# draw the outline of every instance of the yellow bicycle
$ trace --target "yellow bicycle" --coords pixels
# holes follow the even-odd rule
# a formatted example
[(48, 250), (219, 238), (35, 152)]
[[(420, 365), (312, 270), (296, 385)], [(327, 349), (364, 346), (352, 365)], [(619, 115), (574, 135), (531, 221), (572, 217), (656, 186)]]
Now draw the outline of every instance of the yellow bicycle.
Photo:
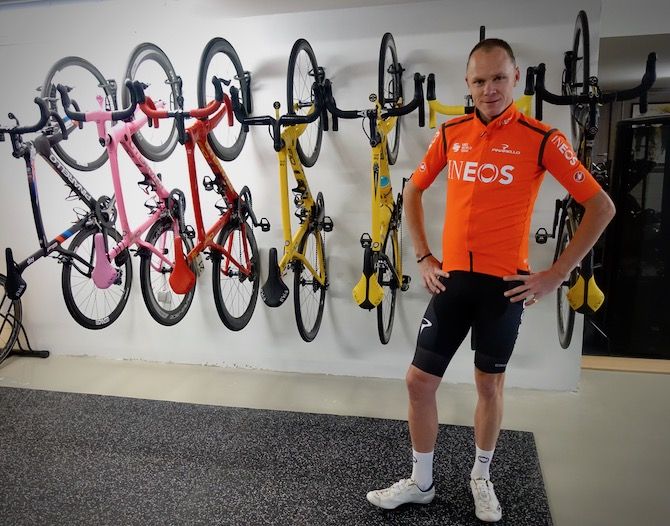
[(360, 307), (370, 310), (376, 308), (379, 339), (384, 344), (389, 342), (392, 330), (398, 289), (405, 291), (409, 288), (410, 277), (403, 274), (401, 225), (402, 213), (402, 192), (394, 199), (389, 166), (395, 162), (399, 143), (397, 123), (400, 116), (408, 114), (419, 108), (419, 126), (423, 126), (425, 121), (423, 89), (424, 77), (417, 73), (414, 76), (415, 93), (411, 102), (403, 106), (401, 84), (403, 67), (398, 63), (392, 34), (386, 33), (383, 38), (380, 52), (379, 83), (379, 93), (370, 95), (369, 100), (375, 104), (375, 108), (361, 111), (338, 109), (332, 94), (332, 85), (329, 80), (325, 80), (325, 105), (333, 117), (332, 130), (337, 130), (337, 118), (354, 119), (361, 118), (368, 121), (368, 137), (371, 147), (371, 232), (363, 234), (360, 239), (364, 252), (362, 276), (353, 289), (353, 298)]
[[(302, 339), (309, 343), (316, 337), (322, 320), (326, 293), (329, 284), (326, 265), (324, 233), (332, 231), (333, 225), (332, 219), (325, 215), (325, 204), (321, 191), (314, 197), (307, 180), (303, 166), (310, 166), (315, 163), (320, 151), (322, 128), (320, 120), (323, 112), (323, 87), (325, 79), (324, 69), (318, 66), (313, 50), (307, 40), (299, 39), (294, 45), (290, 55), (287, 85), (288, 113), (280, 116), (280, 102), (274, 102), (275, 116), (249, 117), (239, 100), (239, 91), (233, 86), (230, 91), (235, 116), (247, 132), (249, 125), (270, 125), (275, 150), (278, 154), (284, 251), (279, 263), (276, 248), (270, 248), (268, 277), (261, 289), (261, 297), (269, 307), (282, 306), (290, 291), (281, 278), (291, 267), (294, 274), (294, 304), (297, 326)], [(292, 189), (295, 212), (300, 224), (296, 232), (292, 233), (288, 190), (288, 162), (298, 185)]]

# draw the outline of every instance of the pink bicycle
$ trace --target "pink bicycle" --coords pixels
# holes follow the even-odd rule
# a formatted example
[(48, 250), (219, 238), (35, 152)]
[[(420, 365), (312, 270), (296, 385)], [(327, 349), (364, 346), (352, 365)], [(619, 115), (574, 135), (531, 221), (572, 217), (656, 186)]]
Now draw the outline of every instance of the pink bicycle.
[[(192, 249), (193, 229), (184, 224), (185, 195), (178, 188), (168, 191), (162, 183), (160, 176), (153, 171), (132, 141), (132, 136), (149, 121), (142, 111), (135, 112), (137, 103), (131, 81), (126, 81), (126, 86), (131, 94), (131, 106), (118, 111), (104, 110), (102, 97), (98, 96), (99, 110), (85, 113), (73, 110), (66, 86), (57, 85), (65, 112), (70, 119), (79, 122), (95, 122), (100, 139), (108, 153), (118, 214), (122, 229), (122, 239), (110, 248), (109, 238), (100, 232), (91, 232), (89, 239), (81, 240), (77, 247), (70, 247), (79, 255), (63, 268), (63, 288), (79, 292), (72, 296), (86, 302), (86, 294), (81, 292), (83, 288), (105, 289), (117, 281), (119, 269), (129, 256), (129, 248), (135, 244), (140, 259), (140, 279), (143, 299), (152, 317), (163, 325), (170, 326), (179, 322), (186, 314), (192, 302), (195, 283), (195, 262), (189, 265), (184, 256), (184, 247), (187, 253)], [(129, 226), (121, 183), (118, 161), (118, 146), (125, 150), (144, 178), (136, 184), (150, 197), (144, 205), (149, 209), (149, 218), (134, 230)], [(71, 272), (71, 266), (81, 265), (83, 260), (90, 271)], [(161, 109), (165, 103), (157, 100), (156, 106)], [(116, 122), (107, 130), (106, 122)], [(147, 232), (144, 240), (139, 236)]]

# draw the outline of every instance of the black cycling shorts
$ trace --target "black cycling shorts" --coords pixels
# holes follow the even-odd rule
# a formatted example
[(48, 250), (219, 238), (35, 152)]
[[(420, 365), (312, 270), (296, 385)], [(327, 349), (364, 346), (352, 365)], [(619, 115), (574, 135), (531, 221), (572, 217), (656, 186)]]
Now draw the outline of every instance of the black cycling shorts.
[(504, 292), (522, 284), (518, 281), (505, 281), (499, 277), (478, 273), (463, 271), (449, 271), (450, 278), (440, 278), (447, 290), (433, 295), (420, 326), (415, 354), (412, 364), (427, 373), (442, 377), (453, 356), (472, 328), (472, 346), (475, 351), (474, 365), (481, 371), (494, 374), (504, 372), (514, 348), (524, 308), (523, 301), (512, 303), (508, 297), (504, 296)]

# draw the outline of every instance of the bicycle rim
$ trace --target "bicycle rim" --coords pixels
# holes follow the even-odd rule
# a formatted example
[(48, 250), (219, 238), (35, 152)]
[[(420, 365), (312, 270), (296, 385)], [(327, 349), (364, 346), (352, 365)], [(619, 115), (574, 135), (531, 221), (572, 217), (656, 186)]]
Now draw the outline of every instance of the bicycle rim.
[[(305, 39), (299, 39), (294, 43), (289, 59), (287, 81), (287, 105), (289, 114), (306, 115), (309, 111), (314, 101), (312, 86), (316, 79), (318, 64), (311, 46)], [(308, 125), (297, 141), (297, 149), (300, 160), (305, 167), (312, 167), (316, 162), (320, 152), (323, 131), (320, 117)]]
[[(215, 98), (214, 87), (212, 83), (212, 76), (220, 77), (228, 87), (235, 86), (240, 94), (242, 104), (246, 109), (250, 107), (251, 101), (247, 101), (249, 91), (241, 62), (237, 53), (231, 44), (223, 38), (214, 38), (208, 42), (202, 53), (200, 63), (198, 75), (198, 105), (202, 108)], [(228, 125), (227, 116), (225, 116), (216, 128), (209, 133), (208, 142), (219, 158), (228, 161), (233, 160), (241, 153), (246, 137), (246, 133), (237, 119), (233, 119), (233, 126)]]
[[(397, 57), (395, 42), (391, 33), (386, 33), (382, 39), (380, 50), (378, 72), (378, 93), (379, 101), (383, 108), (390, 108), (395, 107), (399, 104), (402, 97), (402, 76)], [(398, 117), (394, 128), (388, 137), (387, 150), (388, 162), (392, 165), (396, 163), (400, 141), (400, 117)]]
[[(587, 16), (584, 11), (580, 11), (577, 17), (573, 34), (572, 57), (570, 66), (571, 84), (569, 88), (571, 95), (588, 94), (590, 89), (589, 85), (590, 71), (590, 37)], [(580, 128), (586, 128), (588, 116), (588, 105), (572, 105), (571, 110), (572, 118), (571, 123), (573, 143), (576, 147), (580, 132)]]
[[(322, 319), (325, 302), (326, 288), (320, 285), (316, 278), (311, 273), (301, 262), (294, 260), (294, 304), (297, 326), (303, 341), (310, 342), (315, 338), (319, 330)], [(298, 252), (304, 255), (317, 273), (321, 273), (319, 259), (325, 262), (323, 239), (320, 230), (309, 229), (299, 243)], [(325, 268), (322, 272), (325, 276)]]
[[(173, 222), (167, 220), (155, 223), (147, 233), (145, 241), (155, 247), (171, 263), (167, 264), (153, 252), (142, 256), (140, 266), (140, 280), (142, 293), (145, 304), (151, 316), (162, 325), (171, 326), (181, 321), (188, 311), (194, 297), (195, 286), (185, 294), (178, 294), (172, 290), (169, 280), (175, 261)], [(192, 248), (192, 241), (185, 235), (182, 239), (184, 254), (188, 254)], [(191, 270), (196, 272), (192, 265)]]
[[(377, 323), (379, 336), (381, 343), (386, 344), (390, 341), (393, 326), (397, 295), (398, 288), (394, 270), (381, 256), (378, 263), (378, 281), (384, 292), (384, 296), (382, 301), (377, 307)], [(387, 256), (393, 267), (397, 268), (397, 256), (396, 252), (397, 242), (397, 231), (389, 228), (382, 249), (384, 254)]]
[(22, 305), (20, 300), (11, 300), (6, 294), (5, 285), (6, 281), (6, 277), (0, 274), (0, 364), (7, 357), (13, 348), (18, 337), (22, 318)]
[[(568, 301), (567, 294), (570, 288), (576, 282), (576, 270), (573, 270), (570, 275), (569, 282), (561, 284), (557, 291), (557, 316), (559, 343), (563, 349), (567, 349), (570, 345), (574, 327), (575, 312), (570, 306)], [(559, 235), (557, 256), (554, 261), (561, 255), (571, 240), (572, 235), (566, 222), (563, 227)]]
[[(88, 329), (101, 329), (109, 326), (121, 315), (129, 297), (132, 281), (132, 260), (128, 253), (123, 264), (118, 267), (113, 260), (112, 265), (118, 270), (118, 280), (107, 289), (100, 289), (95, 285), (91, 273), (96, 263), (94, 247), (94, 235), (99, 232), (98, 228), (93, 227), (80, 230), (69, 245), (69, 250), (87, 262), (87, 265), (73, 258), (65, 261), (62, 269), (61, 282), (63, 295), (66, 306), (70, 314), (77, 323)], [(121, 235), (115, 230), (111, 230), (107, 233), (116, 242), (121, 241)]]
[(252, 229), (248, 224), (244, 222), (244, 233), (240, 224), (234, 225), (228, 223), (218, 235), (217, 243), (225, 248), (237, 262), (244, 267), (251, 270), (251, 275), (247, 276), (223, 254), (212, 257), (213, 265), (212, 271), (214, 299), (218, 313), (225, 326), (234, 331), (240, 330), (248, 324), (254, 311), (258, 296), (260, 277), (260, 261), (257, 244)]
[[(95, 66), (81, 57), (71, 56), (60, 59), (54, 64), (47, 74), (41, 89), (41, 97), (48, 100), (49, 108), (64, 117), (65, 115), (56, 86), (60, 84), (70, 87), (69, 97), (76, 102), (82, 112), (98, 110), (99, 106), (96, 97), (100, 95), (103, 99), (103, 107), (110, 110), (117, 110), (115, 89)], [(62, 141), (54, 145), (53, 149), (60, 159), (69, 166), (80, 171), (91, 171), (97, 169), (105, 163), (108, 157), (106, 148), (100, 145), (96, 125), (84, 123), (81, 129), (74, 129), (68, 136), (67, 141)]]
[[(155, 102), (161, 100), (165, 102), (167, 111), (177, 109), (178, 101), (181, 96), (180, 82), (168, 57), (159, 47), (151, 43), (142, 43), (132, 51), (126, 68), (125, 79), (136, 80), (146, 84), (145, 94)], [(161, 161), (167, 159), (177, 145), (177, 131), (174, 119), (160, 121), (159, 127), (145, 126), (133, 135), (133, 141), (143, 156), (153, 161)], [(124, 108), (130, 106), (130, 94), (127, 88), (122, 86), (122, 104)]]

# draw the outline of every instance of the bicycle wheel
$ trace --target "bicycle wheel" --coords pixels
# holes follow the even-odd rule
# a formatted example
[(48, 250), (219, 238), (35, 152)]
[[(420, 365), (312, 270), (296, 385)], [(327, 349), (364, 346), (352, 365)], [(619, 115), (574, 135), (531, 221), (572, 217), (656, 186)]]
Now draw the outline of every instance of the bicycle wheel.
[[(83, 262), (73, 257), (64, 259), (61, 278), (62, 292), (67, 309), (75, 321), (85, 328), (96, 330), (110, 326), (120, 316), (127, 302), (131, 288), (132, 280), (132, 261), (128, 252), (121, 266), (112, 261), (119, 274), (116, 282), (106, 289), (101, 289), (96, 286), (92, 277), (92, 272), (96, 262), (94, 246), (94, 235), (100, 231), (97, 227), (89, 227), (79, 231), (70, 244), (68, 249), (81, 258)], [(111, 230), (107, 233), (118, 243), (121, 239), (121, 235), (115, 230)]]
[[(211, 81), (213, 76), (223, 79), (225, 84), (236, 87), (240, 95), (242, 105), (247, 109), (251, 108), (250, 101), (245, 98), (250, 97), (250, 93), (243, 67), (236, 51), (228, 41), (222, 38), (214, 38), (208, 42), (202, 53), (199, 67), (197, 88), (198, 92), (198, 106), (203, 107), (215, 98), (214, 87)], [(240, 154), (246, 139), (246, 133), (237, 119), (233, 119), (233, 125), (229, 127), (226, 116), (223, 120), (208, 136), (208, 142), (216, 154), (220, 159), (228, 161), (233, 160)]]
[[(102, 74), (93, 64), (82, 58), (74, 56), (68, 56), (57, 61), (48, 72), (41, 89), (41, 97), (48, 100), (50, 109), (56, 111), (61, 117), (65, 115), (56, 87), (60, 83), (71, 88), (69, 95), (72, 100), (77, 103), (81, 111), (92, 111), (100, 109), (96, 97), (103, 96), (103, 108), (116, 111), (116, 83), (106, 80)], [(54, 145), (53, 149), (61, 160), (69, 166), (80, 171), (92, 171), (103, 165), (107, 159), (107, 151), (105, 147), (100, 145), (96, 126), (92, 124), (84, 125), (81, 129), (77, 129), (70, 133), (67, 141), (62, 141)]]
[[(131, 53), (126, 69), (124, 79), (137, 80), (147, 85), (144, 92), (154, 101), (163, 100), (166, 104), (166, 110), (178, 109), (181, 104), (181, 80), (177, 75), (169, 59), (162, 49), (151, 43), (141, 43)], [(176, 123), (174, 119), (160, 121), (159, 127), (153, 127), (145, 126), (133, 135), (133, 141), (142, 155), (152, 161), (162, 161), (168, 158), (175, 148), (177, 143), (177, 136)], [(130, 106), (130, 91), (123, 85), (122, 90), (122, 104), (124, 108)]]
[(22, 306), (20, 300), (11, 300), (6, 294), (5, 286), (6, 277), (0, 273), (0, 364), (7, 357), (13, 348), (19, 333), (19, 329), (22, 318)]
[[(178, 294), (173, 291), (169, 283), (169, 279), (174, 263), (168, 264), (158, 257), (154, 252), (141, 257), (140, 270), (140, 280), (142, 293), (145, 304), (151, 316), (161, 325), (170, 326), (174, 325), (183, 319), (190, 307), (195, 293), (195, 287), (185, 294)], [(163, 220), (156, 223), (152, 226), (146, 236), (145, 241), (153, 246), (171, 262), (174, 262), (174, 234), (172, 220)], [(193, 247), (191, 240), (185, 236), (182, 238), (184, 254), (188, 254)], [(191, 265), (191, 270), (195, 273), (195, 268)]]
[[(588, 94), (590, 89), (589, 83), (590, 73), (590, 36), (587, 16), (584, 11), (580, 11), (577, 17), (573, 37), (571, 60), (565, 66), (570, 69), (567, 73), (566, 83), (564, 83), (566, 90), (565, 94), (572, 95)], [(579, 128), (587, 128), (588, 110), (588, 105), (580, 104), (578, 105), (571, 105), (571, 110), (572, 118), (571, 123), (573, 144), (577, 149), (577, 142), (579, 135)]]
[[(287, 81), (287, 105), (289, 114), (306, 115), (314, 102), (314, 98), (311, 85), (317, 80), (318, 65), (311, 45), (304, 39), (299, 39), (294, 43), (289, 59)], [(323, 130), (320, 117), (308, 125), (306, 129), (300, 136), (297, 143), (297, 149), (300, 160), (305, 167), (312, 167), (316, 162), (320, 152)]]
[[(383, 108), (391, 108), (398, 105), (402, 96), (402, 74), (400, 66), (398, 63), (395, 43), (391, 33), (385, 33), (382, 39), (380, 50), (378, 70), (378, 93), (379, 101)], [(400, 141), (400, 117), (398, 117), (395, 126), (387, 139), (387, 150), (388, 162), (392, 165), (396, 163)]]
[[(322, 319), (325, 301), (326, 288), (320, 284), (302, 262), (294, 260), (294, 306), (297, 324), (300, 335), (304, 341), (311, 342), (316, 336), (319, 330)], [(311, 227), (299, 242), (298, 252), (304, 256), (318, 274), (322, 270), (319, 261), (325, 261), (325, 249), (321, 231)]]
[(388, 257), (388, 263), (383, 257), (379, 257), (378, 264), (378, 282), (384, 291), (384, 296), (382, 301), (377, 307), (377, 322), (379, 338), (382, 344), (387, 344), (390, 339), (393, 326), (397, 295), (398, 286), (394, 271), (397, 263), (398, 231), (390, 227), (387, 233), (382, 247), (383, 253)]
[(254, 233), (248, 223), (244, 223), (244, 230), (240, 224), (228, 223), (220, 232), (217, 239), (217, 243), (222, 246), (242, 265), (251, 269), (251, 276), (246, 276), (221, 253), (212, 258), (213, 264), (212, 272), (214, 299), (220, 317), (225, 326), (234, 331), (239, 331), (247, 325), (254, 311), (259, 291), (260, 259)]
[[(563, 349), (567, 349), (570, 345), (574, 327), (575, 313), (568, 301), (567, 294), (571, 287), (576, 283), (577, 277), (577, 270), (575, 269), (570, 274), (568, 281), (561, 284), (557, 291), (557, 316), (559, 343)], [(568, 220), (561, 226), (558, 238), (558, 242), (554, 262), (560, 256), (571, 241), (573, 234)]]

